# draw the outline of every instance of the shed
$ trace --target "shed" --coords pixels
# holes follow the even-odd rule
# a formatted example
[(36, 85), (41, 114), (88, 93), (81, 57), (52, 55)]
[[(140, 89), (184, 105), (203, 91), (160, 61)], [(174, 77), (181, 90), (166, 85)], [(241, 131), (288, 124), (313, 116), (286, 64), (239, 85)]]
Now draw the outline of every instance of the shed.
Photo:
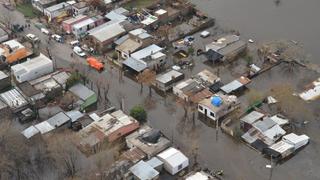
[(37, 134), (41, 132), (34, 126), (31, 126), (23, 131), (22, 132), (23, 135), (28, 139)]
[(56, 128), (56, 127), (60, 127), (61, 126), (67, 122), (71, 120), (71, 118), (67, 116), (64, 112), (61, 112), (57, 114), (47, 120), (48, 123), (52, 126)]
[(147, 163), (143, 161), (140, 161), (129, 169), (130, 172), (134, 175), (135, 179), (140, 180), (153, 180), (158, 179), (160, 173), (153, 168)]
[(51, 131), (55, 129), (56, 128), (46, 121), (44, 121), (40, 123), (36, 125), (35, 124), (35, 128), (37, 128), (41, 134), (44, 134)]
[(173, 85), (178, 82), (184, 78), (184, 74), (178, 71), (174, 70), (171, 70), (164, 73), (157, 75), (155, 85), (159, 90), (164, 91), (164, 92), (169, 90), (172, 89)]
[(169, 172), (171, 175), (175, 175), (176, 174), (185, 168), (189, 166), (189, 160), (183, 153), (176, 149), (172, 147), (171, 147), (156, 156), (164, 163), (164, 167), (168, 173)]
[(80, 110), (83, 110), (87, 108), (92, 105), (94, 105), (97, 101), (97, 95), (91, 90), (85, 86), (81, 84), (77, 84), (73, 86), (68, 90), (71, 92), (71, 93), (80, 98), (83, 102), (80, 106)]

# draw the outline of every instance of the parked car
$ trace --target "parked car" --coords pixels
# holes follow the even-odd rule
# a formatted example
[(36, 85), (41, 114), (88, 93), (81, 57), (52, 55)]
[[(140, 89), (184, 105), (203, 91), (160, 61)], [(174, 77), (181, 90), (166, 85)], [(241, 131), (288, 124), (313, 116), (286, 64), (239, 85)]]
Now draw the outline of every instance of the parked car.
[(45, 28), (41, 28), (41, 32), (44, 34), (49, 35), (49, 30), (48, 30)]
[(33, 34), (27, 34), (26, 36), (28, 40), (34, 43), (40, 42), (40, 39), (36, 36)]
[(92, 47), (88, 47), (85, 43), (81, 48), (85, 51), (91, 53), (93, 53), (94, 49)]
[(73, 41), (71, 41), (70, 44), (72, 47), (79, 46), (80, 46), (80, 42), (77, 40)]
[(86, 57), (86, 53), (78, 46), (75, 46), (73, 49), (73, 50), (78, 56), (82, 57)]
[(208, 31), (204, 31), (202, 32), (201, 32), (200, 36), (203, 38), (205, 38), (209, 36), (210, 36), (210, 32)]
[(97, 59), (93, 57), (88, 57), (87, 60), (88, 65), (93, 68), (101, 72), (102, 71), (104, 70), (104, 64), (100, 61)]
[(62, 36), (61, 36), (57, 34), (53, 34), (51, 37), (51, 38), (60, 43), (63, 43), (63, 39)]

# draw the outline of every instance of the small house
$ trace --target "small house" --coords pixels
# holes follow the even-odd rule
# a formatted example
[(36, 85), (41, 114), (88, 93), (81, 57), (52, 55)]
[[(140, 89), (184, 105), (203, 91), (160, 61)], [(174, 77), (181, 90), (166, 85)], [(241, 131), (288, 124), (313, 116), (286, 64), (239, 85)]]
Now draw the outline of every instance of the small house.
[(240, 125), (241, 127), (244, 131), (245, 132), (249, 130), (251, 127), (252, 129), (252, 124), (259, 120), (260, 120), (266, 115), (257, 111), (253, 111), (251, 112), (240, 119)]
[(2, 92), (2, 91), (7, 89), (11, 87), (11, 80), (10, 76), (9, 76), (5, 73), (2, 71), (0, 71), (0, 92)]
[(151, 44), (153, 41), (152, 35), (148, 34), (147, 31), (141, 28), (139, 28), (134, 30), (133, 30), (128, 33), (129, 37), (130, 38), (128, 38), (116, 47), (116, 51), (117, 51), (119, 55), (118, 57), (125, 59), (129, 57), (130, 57), (130, 55), (138, 50), (147, 46)]
[(79, 21), (79, 22), (72, 25), (72, 32), (78, 39), (87, 35), (87, 33), (89, 30), (94, 28), (95, 26), (96, 28), (94, 19), (90, 18), (88, 18), (82, 21)]
[(239, 103), (236, 96), (228, 96), (220, 94), (215, 94), (215, 95), (209, 98), (204, 99), (198, 103), (198, 112), (205, 116), (205, 117), (210, 119), (214, 121), (216, 121), (223, 117), (224, 116), (230, 113), (238, 107)]
[(166, 171), (172, 175), (174, 175), (176, 174), (184, 169), (189, 166), (189, 159), (180, 151), (172, 147), (171, 147), (157, 155), (157, 159), (158, 158), (164, 163), (164, 167)]
[(130, 173), (134, 174), (133, 175), (133, 180), (155, 180), (159, 179), (159, 175), (160, 173), (147, 163), (143, 161), (140, 161), (129, 169)]
[(25, 60), (25, 59), (33, 54), (33, 52), (25, 47), (20, 43), (16, 40), (14, 39), (5, 42), (0, 45), (0, 63), (2, 63), (4, 62), (11, 65), (19, 62), (20, 61)]
[(57, 2), (57, 0), (31, 0), (31, 3), (34, 8), (38, 10), (42, 13), (44, 13), (44, 9), (45, 9), (56, 4)]
[(163, 135), (159, 130), (152, 129), (151, 127), (147, 126), (143, 126), (138, 130), (126, 137), (126, 143), (127, 145), (130, 149), (136, 147), (138, 148), (146, 154), (148, 159), (149, 159), (164, 150), (168, 148), (171, 144), (171, 142), (165, 137)]
[(303, 134), (304, 135), (298, 135), (293, 133), (289, 133), (291, 134), (288, 134), (282, 137), (282, 141), (283, 141), (290, 144), (294, 146), (294, 150), (297, 150), (306, 145), (309, 143), (309, 139), (310, 139), (308, 136)]
[(81, 130), (80, 130), (78, 134), (80, 139), (79, 145), (79, 149), (87, 153), (94, 153), (100, 150), (101, 146), (102, 148), (105, 143), (110, 143), (114, 142), (119, 139), (123, 138), (123, 137), (139, 128), (139, 124), (138, 121), (122, 112), (121, 109), (110, 114), (107, 114), (101, 117), (98, 117), (98, 120), (96, 120)]
[(48, 19), (49, 23), (50, 22), (55, 19), (58, 18), (58, 19), (62, 18), (66, 16), (68, 16), (69, 12), (70, 11), (72, 7), (69, 3), (63, 2), (60, 3), (49, 7), (48, 7), (44, 9), (44, 14)]
[(79, 15), (75, 17), (73, 17), (62, 22), (62, 26), (63, 30), (69, 34), (72, 32), (72, 26), (75, 24), (80, 23), (80, 22), (85, 20), (89, 18), (88, 16), (83, 15)]
[(163, 52), (162, 54), (163, 48), (160, 47), (154, 44), (147, 46), (147, 47), (136, 52), (130, 55), (130, 57), (126, 59), (126, 60), (122, 62), (123, 68), (131, 70), (135, 73), (139, 73), (148, 68), (151, 69), (157, 69), (164, 65), (166, 62), (166, 56)]
[(171, 70), (164, 73), (157, 75), (156, 79), (154, 84), (156, 88), (164, 92), (171, 90), (175, 84), (176, 83), (184, 79), (184, 74), (178, 71), (174, 70)]
[(126, 31), (122, 25), (121, 21), (110, 21), (88, 31), (88, 33), (91, 38), (91, 39), (97, 50), (102, 52), (106, 50), (111, 49), (115, 40), (120, 37), (126, 33)]
[(224, 93), (229, 94), (235, 93), (240, 91), (244, 89), (246, 86), (246, 85), (250, 83), (252, 81), (249, 78), (242, 76), (241, 77), (221, 87), (221, 89)]
[(72, 12), (73, 16), (76, 16), (81, 15), (87, 12), (88, 12), (89, 8), (89, 5), (88, 7), (86, 2), (79, 2), (72, 5)]
[(16, 80), (20, 83), (38, 78), (42, 76), (50, 73), (53, 72), (53, 62), (49, 58), (44, 55), (40, 53), (41, 54), (37, 57), (30, 59), (29, 59), (25, 62), (11, 66), (11, 70)]
[(86, 109), (94, 105), (97, 101), (97, 97), (96, 93), (91, 90), (85, 86), (81, 84), (76, 84), (69, 89), (69, 92), (76, 97), (72, 97), (71, 102), (72, 106), (78, 107), (81, 111)]

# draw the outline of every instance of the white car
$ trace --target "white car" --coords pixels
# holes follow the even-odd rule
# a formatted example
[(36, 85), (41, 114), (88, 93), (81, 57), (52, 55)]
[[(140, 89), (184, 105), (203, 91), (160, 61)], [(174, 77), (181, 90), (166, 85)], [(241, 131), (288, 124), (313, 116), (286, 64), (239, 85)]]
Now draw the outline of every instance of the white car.
[(44, 34), (49, 35), (49, 31), (47, 29), (43, 28), (41, 28), (41, 32)]
[(201, 32), (200, 36), (203, 38), (205, 38), (209, 36), (210, 36), (210, 32), (208, 31), (204, 31), (202, 32)]
[(62, 43), (63, 41), (61, 36), (57, 34), (54, 34), (50, 37), (53, 39), (58, 42)]
[(86, 54), (79, 46), (75, 46), (73, 49), (73, 50), (77, 55), (81, 57), (85, 57), (86, 55)]
[(26, 36), (30, 41), (34, 42), (38, 42), (39, 40), (39, 38), (33, 34), (27, 34)]

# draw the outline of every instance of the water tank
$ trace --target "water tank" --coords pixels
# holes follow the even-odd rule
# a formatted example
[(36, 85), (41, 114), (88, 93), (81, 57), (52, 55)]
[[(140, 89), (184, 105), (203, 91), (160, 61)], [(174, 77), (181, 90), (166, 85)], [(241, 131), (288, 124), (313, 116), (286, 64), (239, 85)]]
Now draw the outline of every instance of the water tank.
[(223, 102), (221, 98), (222, 97), (217, 96), (213, 96), (211, 99), (211, 104), (217, 107), (219, 107), (222, 103)]

